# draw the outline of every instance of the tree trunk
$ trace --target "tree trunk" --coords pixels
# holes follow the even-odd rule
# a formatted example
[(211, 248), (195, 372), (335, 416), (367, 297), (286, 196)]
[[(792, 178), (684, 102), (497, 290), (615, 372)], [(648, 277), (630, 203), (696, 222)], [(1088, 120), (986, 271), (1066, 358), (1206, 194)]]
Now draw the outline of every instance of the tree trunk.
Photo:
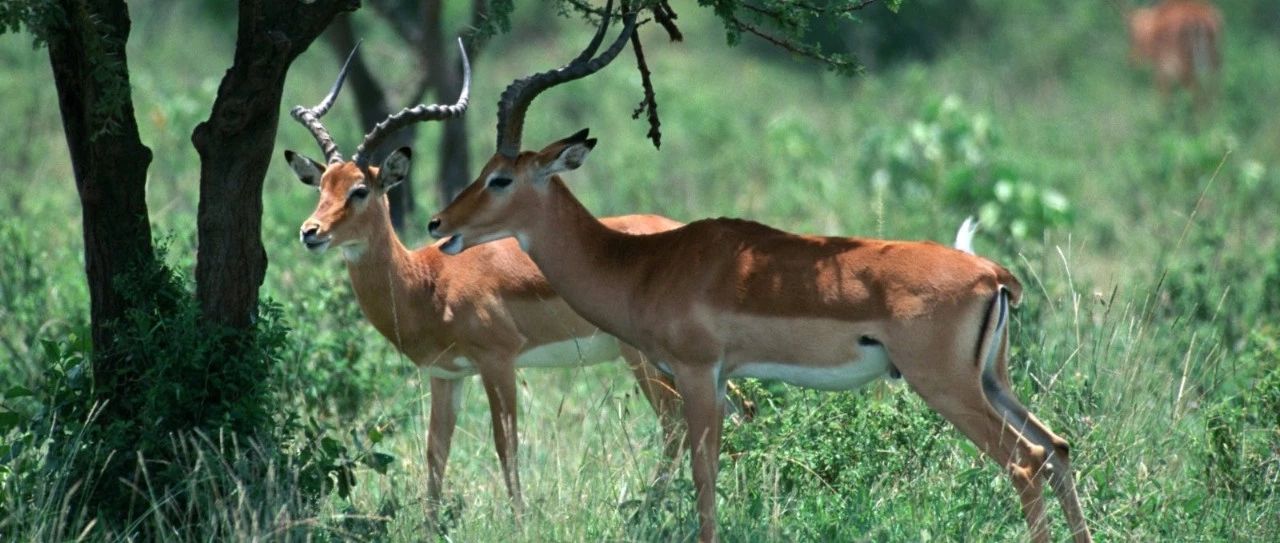
[(93, 371), (103, 394), (110, 395), (118, 376), (128, 371), (128, 356), (113, 349), (114, 339), (110, 323), (123, 317), (132, 304), (116, 286), (118, 275), (149, 265), (155, 259), (145, 197), (146, 174), (152, 157), (151, 152), (140, 140), (131, 95), (125, 46), (132, 26), (124, 0), (58, 1), (65, 18), (47, 28), (49, 55), (55, 81), (64, 130), (82, 209), (85, 264), (90, 296), (91, 333), (94, 348)]
[[(388, 95), (363, 59), (363, 55), (358, 53), (352, 60), (346, 83), (357, 101), (357, 109), (363, 130), (371, 130), (373, 126), (401, 108), (413, 104), (391, 104)], [(402, 230), (407, 217), (411, 216), (415, 206), (413, 189), (410, 177), (388, 192), (390, 212), (393, 227), (398, 231)], [(341, 63), (356, 44), (350, 14), (339, 15), (326, 33), (326, 38)], [(412, 146), (416, 138), (417, 124), (412, 124), (388, 136), (386, 141), (370, 155), (370, 164), (380, 164), (390, 151), (405, 146)], [(347, 151), (353, 151), (358, 142), (350, 142)], [(316, 88), (324, 88), (318, 84)]]
[(281, 96), (288, 68), (341, 11), (351, 11), (359, 7), (359, 0), (318, 0), (310, 4), (271, 0), (240, 0), (237, 38), (233, 64), (221, 82), (209, 119), (197, 126), (191, 138), (201, 160), (200, 193), (198, 220), (197, 295), (205, 320), (241, 330), (250, 328), (257, 309), (258, 292), (266, 272), (267, 260), (261, 240), (262, 186), (272, 153), (281, 107)]

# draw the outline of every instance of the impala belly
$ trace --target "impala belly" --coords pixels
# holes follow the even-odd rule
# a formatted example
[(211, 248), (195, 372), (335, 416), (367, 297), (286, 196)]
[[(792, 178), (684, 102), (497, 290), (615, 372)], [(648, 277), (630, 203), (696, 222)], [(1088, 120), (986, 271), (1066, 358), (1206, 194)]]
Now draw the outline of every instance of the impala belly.
[[(536, 346), (521, 353), (516, 360), (516, 368), (543, 368), (584, 366), (608, 362), (618, 359), (621, 355), (617, 339), (601, 332), (592, 335)], [(478, 374), (477, 369), (471, 361), (464, 357), (456, 357), (445, 364), (436, 363), (421, 366), (421, 371), (434, 378), (455, 379)]]
[(730, 373), (729, 378), (750, 377), (760, 379), (774, 379), (798, 386), (820, 390), (835, 391), (857, 389), (888, 374), (890, 366), (888, 358), (882, 349), (878, 349), (878, 355), (865, 356), (860, 359), (836, 366), (816, 367), (803, 366), (790, 363), (758, 362), (751, 362), (740, 364)]
[[(516, 360), (516, 368), (542, 368), (584, 366), (613, 361), (621, 356), (617, 339), (600, 332), (593, 335), (540, 345), (522, 352)], [(446, 379), (457, 379), (479, 373), (473, 363), (465, 357), (455, 357), (446, 364), (421, 365), (421, 369), (431, 377)]]
[(520, 354), (516, 362), (517, 367), (564, 367), (588, 365), (612, 361), (619, 358), (621, 354), (618, 345), (618, 340), (604, 333), (596, 333), (592, 335), (542, 345), (529, 349)]
[(892, 366), (885, 347), (877, 339), (879, 328), (874, 322), (857, 323), (832, 319), (763, 317), (748, 315), (736, 315), (726, 319), (732, 326), (725, 355), (726, 378), (747, 377), (780, 380), (794, 385), (823, 390), (847, 390), (861, 387), (888, 374)]
[(420, 366), (421, 371), (425, 372), (429, 376), (433, 378), (448, 379), (452, 380), (474, 375), (478, 372), (469, 359), (462, 357), (452, 358), (451, 367), (445, 367), (437, 363), (428, 365)]

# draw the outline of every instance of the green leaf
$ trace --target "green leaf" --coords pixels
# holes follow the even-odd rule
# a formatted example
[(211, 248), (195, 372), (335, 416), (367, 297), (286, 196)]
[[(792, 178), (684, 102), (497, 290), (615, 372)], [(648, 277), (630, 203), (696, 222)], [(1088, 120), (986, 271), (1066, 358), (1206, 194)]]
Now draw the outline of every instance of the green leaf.
[(363, 455), (360, 461), (378, 473), (385, 475), (388, 468), (395, 460), (394, 456), (388, 454), (374, 452)]
[(17, 427), (22, 420), (20, 416), (16, 413), (8, 411), (0, 411), (0, 434), (4, 433), (15, 427)]
[(12, 387), (5, 392), (4, 397), (8, 399), (32, 396), (35, 394), (30, 390), (20, 385), (17, 385)]

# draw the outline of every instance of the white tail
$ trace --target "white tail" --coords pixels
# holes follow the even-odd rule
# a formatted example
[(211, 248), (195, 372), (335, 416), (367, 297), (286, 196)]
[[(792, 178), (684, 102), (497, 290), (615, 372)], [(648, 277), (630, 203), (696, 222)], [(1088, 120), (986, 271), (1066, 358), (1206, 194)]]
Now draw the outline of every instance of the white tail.
[(970, 216), (962, 224), (957, 231), (953, 247), (966, 253), (972, 254), (976, 254), (972, 246), (973, 238), (980, 223)]

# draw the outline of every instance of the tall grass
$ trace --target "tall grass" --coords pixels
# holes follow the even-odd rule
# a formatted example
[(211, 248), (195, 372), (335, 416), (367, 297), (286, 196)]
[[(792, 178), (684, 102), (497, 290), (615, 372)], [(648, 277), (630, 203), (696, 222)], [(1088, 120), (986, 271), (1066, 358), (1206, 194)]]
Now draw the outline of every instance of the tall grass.
[[(1272, 540), (1280, 538), (1280, 429), (1267, 404), (1276, 386), (1280, 275), (1277, 246), (1280, 128), (1269, 106), (1280, 101), (1278, 40), (1228, 8), (1227, 59), (1213, 108), (1197, 114), (1176, 98), (1165, 104), (1127, 63), (1122, 23), (1107, 6), (1022, 6), (992, 0), (978, 4), (1004, 8), (986, 32), (963, 34), (930, 64), (908, 62), (850, 81), (789, 59), (726, 49), (715, 22), (691, 6), (680, 13), (688, 41), (667, 46), (656, 29), (644, 27), (665, 131), (661, 152), (642, 139), (647, 127), (626, 118), (640, 95), (638, 78), (625, 59), (589, 80), (547, 93), (530, 113), (526, 140), (534, 146), (588, 126), (603, 139), (591, 162), (568, 180), (589, 208), (601, 215), (652, 211), (683, 220), (722, 215), (748, 217), (793, 231), (942, 240), (989, 199), (950, 198), (932, 182), (874, 175), (886, 166), (875, 134), (905, 142), (916, 123), (927, 126), (929, 103), (959, 102), (969, 131), (981, 120), (996, 137), (977, 147), (987, 159), (972, 183), (994, 183), (1005, 170), (1029, 187), (1062, 193), (1072, 212), (1020, 239), (1000, 228), (983, 230), (976, 247), (1013, 269), (1027, 287), (1024, 306), (1014, 314), (1013, 387), (1031, 409), (1071, 442), (1082, 500), (1099, 540)], [(230, 456), (216, 435), (173, 436), (172, 445), (187, 475), (188, 511), (166, 510), (175, 502), (142, 486), (130, 490), (151, 514), (129, 530), (115, 531), (62, 505), (82, 482), (56, 476), (16, 489), (18, 465), (43, 459), (47, 443), (0, 460), (0, 540), (121, 540), (141, 535), (167, 540), (421, 540), (437, 533), (425, 514), (427, 383), (359, 315), (337, 257), (314, 258), (295, 245), (296, 228), (314, 206), (314, 195), (277, 162), (267, 178), (264, 233), (270, 264), (263, 294), (279, 302), (293, 330), (276, 379), (293, 414), (343, 431), (340, 444), (358, 451), (375, 433), (394, 462), (384, 477), (359, 467), (351, 494), (309, 501), (297, 484), (302, 465), (277, 465), (266, 473), (246, 471), (237, 459), (268, 453), (259, 444), (236, 443)], [(759, 383), (761, 416), (727, 437), (739, 447), (722, 459), (720, 518), (725, 540), (1007, 540), (1025, 537), (1015, 495), (998, 470), (906, 388), (881, 383), (853, 393), (824, 394)], [(518, 520), (511, 512), (491, 441), (484, 395), (474, 386), (465, 394), (448, 475), (447, 539), (457, 541), (679, 540), (696, 533), (691, 484), (685, 471), (664, 490), (648, 485), (662, 463), (656, 422), (620, 366), (520, 373), (521, 455), (527, 510)], [(0, 35), (1, 93), (0, 125), (23, 136), (0, 148), (0, 254), (0, 389), (39, 389), (53, 357), (41, 341), (83, 343), (87, 311), (76, 199), (45, 56), (20, 35)], [(147, 197), (157, 229), (171, 236), (171, 265), (192, 267), (198, 164), (188, 134), (204, 116), (231, 53), (230, 29), (206, 22), (199, 7), (138, 4), (130, 61), (143, 138), (155, 152)], [(496, 96), (511, 78), (562, 62), (586, 39), (587, 29), (567, 19), (543, 32), (499, 37), (477, 63), (471, 118), (473, 157), (491, 153)], [(331, 79), (339, 61), (319, 44), (300, 59), (286, 87), (285, 104), (310, 103)], [(411, 81), (412, 64), (385, 29), (368, 19), (364, 50), (398, 83)], [(341, 143), (359, 140), (354, 108), (345, 97), (327, 122)], [(308, 134), (285, 122), (278, 147), (310, 150)], [(36, 399), (3, 397), (0, 412), (37, 413)], [(515, 28), (544, 27), (542, 15), (522, 5)], [(417, 155), (432, 158), (439, 130), (425, 129)], [(946, 178), (965, 164), (923, 160)], [(425, 240), (419, 216), (406, 234), (412, 244)], [(435, 169), (431, 158), (417, 162), (419, 180)], [(1059, 535), (1065, 529), (1055, 506), (1049, 508)]]

